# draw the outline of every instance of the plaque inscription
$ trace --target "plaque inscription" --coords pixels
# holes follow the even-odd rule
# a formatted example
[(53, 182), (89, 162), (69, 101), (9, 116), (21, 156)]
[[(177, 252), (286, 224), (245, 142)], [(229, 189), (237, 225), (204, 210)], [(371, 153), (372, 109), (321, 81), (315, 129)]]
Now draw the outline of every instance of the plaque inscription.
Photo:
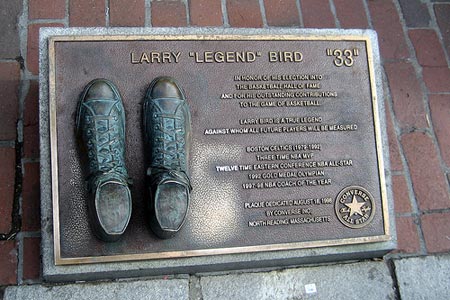
[[(53, 37), (50, 41), (50, 89), (52, 146), (53, 178), (71, 178), (67, 181), (54, 180), (54, 210), (56, 255), (58, 264), (179, 257), (290, 249), (385, 241), (389, 238), (381, 140), (375, 89), (371, 42), (366, 36), (321, 36), (305, 38), (297, 36), (195, 36), (90, 37), (82, 36), (78, 38)], [(106, 246), (95, 239), (89, 231), (84, 201), (86, 197), (71, 126), (78, 92), (90, 78), (110, 78), (120, 87), (127, 116), (127, 164), (132, 178), (133, 214), (124, 238), (113, 246)], [(144, 155), (140, 114), (144, 92), (151, 80), (159, 76), (171, 76), (177, 79), (185, 89), (192, 116), (192, 143), (190, 165), (193, 190), (189, 213), (184, 227), (176, 238), (169, 241), (160, 241), (146, 228), (143, 192), (145, 188), (143, 165)]]

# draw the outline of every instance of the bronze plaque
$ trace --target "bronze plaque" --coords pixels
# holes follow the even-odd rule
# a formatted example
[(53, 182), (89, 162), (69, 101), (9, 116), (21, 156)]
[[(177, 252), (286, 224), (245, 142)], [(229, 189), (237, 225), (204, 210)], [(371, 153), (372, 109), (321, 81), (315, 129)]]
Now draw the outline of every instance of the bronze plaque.
[[(55, 255), (56, 264), (68, 264), (197, 256), (294, 249), (387, 241), (390, 235), (389, 231), (380, 126), (375, 88), (373, 53), (371, 40), (365, 36), (300, 36), (188, 35), (142, 36), (58, 36), (49, 38), (50, 121)], [(115, 243), (104, 243), (94, 237), (89, 227), (87, 213), (87, 191), (74, 133), (76, 108), (79, 96), (86, 84), (94, 78), (106, 78), (114, 82), (120, 90), (126, 111), (127, 168), (134, 182), (132, 187), (133, 211), (130, 224), (123, 239)], [(159, 240), (146, 225), (143, 136), (141, 118), (144, 93), (152, 80), (161, 75), (174, 77), (185, 90), (192, 114), (192, 136), (190, 166), (193, 190), (187, 221), (177, 237), (167, 240)]]

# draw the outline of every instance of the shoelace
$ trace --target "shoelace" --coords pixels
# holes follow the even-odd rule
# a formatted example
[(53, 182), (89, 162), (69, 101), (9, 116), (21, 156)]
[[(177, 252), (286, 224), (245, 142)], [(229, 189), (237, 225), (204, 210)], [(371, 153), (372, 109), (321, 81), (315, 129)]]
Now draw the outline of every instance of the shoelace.
[[(103, 173), (108, 173), (117, 172), (126, 177), (126, 171), (124, 167), (122, 155), (119, 150), (123, 145), (120, 145), (120, 139), (118, 129), (118, 119), (114, 116), (86, 116), (86, 125), (88, 126), (86, 132), (88, 151), (88, 155), (91, 163), (90, 168), (93, 172), (99, 171)], [(95, 139), (91, 138), (96, 130)]]
[[(153, 148), (154, 150), (153, 167), (165, 169), (165, 168), (178, 169), (182, 169), (182, 165), (184, 165), (186, 160), (185, 153), (185, 132), (183, 127), (176, 127), (177, 121), (181, 122), (181, 119), (172, 114), (168, 115), (169, 114), (155, 114), (158, 124), (155, 125), (155, 129), (158, 133), (155, 138)], [(166, 126), (173, 126), (173, 130), (170, 129), (166, 130)]]

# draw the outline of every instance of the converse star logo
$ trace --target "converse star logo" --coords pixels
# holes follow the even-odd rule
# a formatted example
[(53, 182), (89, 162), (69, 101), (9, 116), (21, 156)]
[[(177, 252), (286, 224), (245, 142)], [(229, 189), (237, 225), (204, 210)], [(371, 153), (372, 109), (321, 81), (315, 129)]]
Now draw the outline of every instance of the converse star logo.
[(335, 202), (335, 212), (340, 222), (347, 227), (358, 229), (368, 225), (372, 220), (375, 214), (375, 207), (372, 195), (364, 188), (357, 186), (351, 186), (343, 189), (338, 195)]
[(352, 201), (350, 204), (346, 203), (344, 203), (350, 210), (349, 216), (353, 216), (354, 214), (358, 214), (362, 216), (363, 216), (363, 213), (361, 211), (361, 207), (365, 204), (362, 202), (358, 202), (355, 195), (353, 195)]

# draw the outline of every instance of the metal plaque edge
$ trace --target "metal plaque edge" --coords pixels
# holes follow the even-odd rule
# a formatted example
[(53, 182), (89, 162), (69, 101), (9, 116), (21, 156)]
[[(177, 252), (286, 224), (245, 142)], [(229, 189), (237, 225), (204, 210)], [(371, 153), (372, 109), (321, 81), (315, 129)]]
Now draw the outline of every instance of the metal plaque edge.
[[(194, 35), (178, 35), (174, 34), (152, 35), (129, 35), (113, 34), (111, 35), (66, 35), (52, 36), (48, 37), (49, 77), (49, 111), (51, 182), (54, 247), (54, 257), (55, 265), (65, 265), (131, 261), (204, 256), (258, 252), (288, 250), (356, 244), (380, 242), (388, 241), (392, 239), (389, 217), (383, 154), (380, 120), (377, 98), (372, 43), (369, 37), (364, 35), (295, 35), (291, 34), (271, 35), (208, 34)], [(59, 203), (58, 182), (56, 110), (55, 46), (55, 42), (86, 41), (141, 41), (143, 40), (246, 40), (250, 41), (267, 40), (285, 40), (289, 41), (302, 40), (339, 40), (364, 41), (366, 44), (370, 86), (372, 97), (372, 106), (378, 166), (378, 174), (380, 181), (380, 187), (383, 219), (384, 235), (343, 239), (279, 244), (224, 248), (194, 250), (107, 256), (63, 258), (61, 254), (60, 241)]]

